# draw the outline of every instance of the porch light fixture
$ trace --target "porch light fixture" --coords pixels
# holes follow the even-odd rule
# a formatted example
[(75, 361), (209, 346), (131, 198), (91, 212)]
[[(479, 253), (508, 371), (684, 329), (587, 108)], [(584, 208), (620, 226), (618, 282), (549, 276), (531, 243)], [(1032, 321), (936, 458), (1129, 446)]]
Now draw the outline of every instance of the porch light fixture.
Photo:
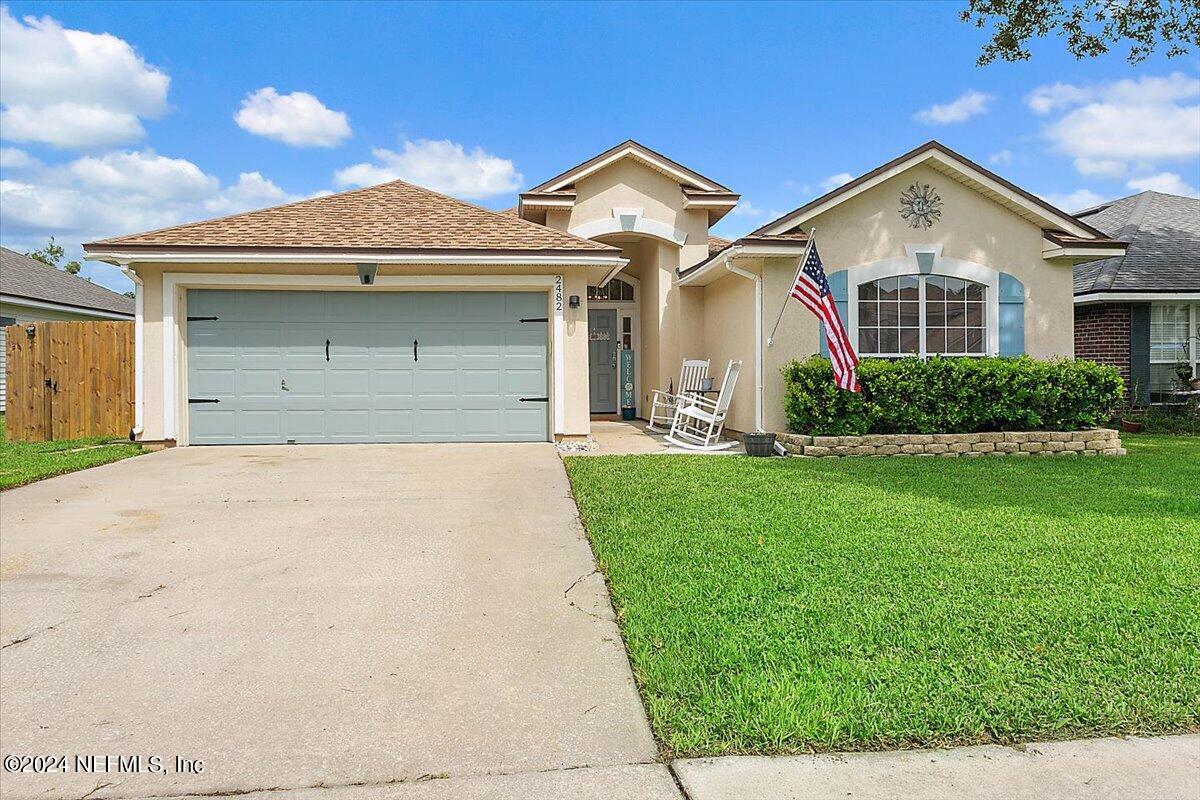
[(375, 281), (378, 265), (374, 263), (360, 263), (356, 265), (360, 283), (365, 286), (372, 285)]
[(579, 308), (581, 304), (580, 296), (576, 295), (571, 295), (568, 302), (570, 308), (575, 309)]

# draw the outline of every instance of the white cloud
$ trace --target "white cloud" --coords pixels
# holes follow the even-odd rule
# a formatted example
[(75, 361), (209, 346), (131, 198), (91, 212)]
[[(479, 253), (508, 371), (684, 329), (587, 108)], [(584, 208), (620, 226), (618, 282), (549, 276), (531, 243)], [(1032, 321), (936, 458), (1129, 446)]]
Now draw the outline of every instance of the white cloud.
[(914, 115), (915, 119), (926, 124), (943, 125), (963, 122), (974, 116), (985, 113), (992, 99), (992, 95), (975, 90), (968, 90), (951, 102), (946, 104), (936, 104), (926, 109), (919, 111)]
[(7, 170), (20, 170), (39, 166), (40, 162), (35, 158), (24, 151), (14, 147), (0, 147), (0, 169)]
[(1077, 170), (1086, 175), (1116, 177), (1125, 173), (1132, 163), (1146, 169), (1163, 162), (1194, 161), (1200, 155), (1200, 80), (1177, 72), (1165, 77), (1147, 77), (1086, 86), (1058, 84), (1036, 88), (1025, 100), (1031, 109), (1039, 115), (1060, 114), (1043, 129), (1043, 135), (1056, 151), (1074, 158)]
[(241, 108), (234, 118), (238, 125), (248, 132), (298, 147), (334, 147), (351, 136), (352, 132), (346, 113), (329, 109), (314, 95), (299, 91), (281, 96), (273, 87), (266, 87), (250, 93), (243, 99)]
[(1078, 172), (1083, 175), (1095, 177), (1108, 177), (1112, 178), (1119, 177), (1126, 172), (1126, 163), (1116, 159), (1097, 159), (1080, 157), (1075, 159), (1074, 164)]
[(131, 151), (80, 158), (62, 166), (33, 168), (19, 180), (0, 180), (0, 224), (5, 240), (37, 241), (51, 234), (66, 244), (156, 228), (304, 199), (302, 195), (290, 194), (257, 172), (242, 173), (236, 183), (226, 186), (188, 160), (169, 158), (150, 152)]
[(829, 176), (820, 181), (819, 185), (823, 192), (830, 192), (851, 181), (854, 176), (847, 172), (841, 172)]
[(168, 200), (199, 201), (217, 191), (220, 181), (206, 174), (190, 161), (165, 157), (149, 152), (113, 152), (100, 157), (83, 157), (71, 163), (68, 168), (79, 184), (91, 191), (133, 194)]
[(138, 140), (145, 134), (140, 120), (157, 118), (167, 110), (168, 75), (145, 62), (127, 42), (115, 36), (65, 28), (49, 16), (15, 19), (6, 7), (0, 7), (0, 37), (4, 42), (4, 57), (0, 62), (0, 85), (3, 89), (0, 134), (6, 139), (44, 143), (65, 148), (105, 146)]
[(988, 160), (990, 164), (1002, 166), (1012, 163), (1014, 156), (1012, 152), (1008, 149), (1004, 149), (990, 154)]
[(1068, 194), (1047, 194), (1042, 197), (1052, 205), (1069, 213), (1073, 213), (1103, 203), (1107, 198), (1087, 189), (1080, 189)]
[(1194, 187), (1185, 182), (1180, 175), (1170, 172), (1162, 172), (1157, 174), (1132, 179), (1127, 182), (1127, 187), (1136, 191), (1153, 191), (1190, 197), (1200, 197), (1200, 192)]
[(516, 170), (512, 161), (489, 154), (479, 147), (467, 152), (461, 144), (450, 141), (417, 140), (403, 142), (402, 153), (378, 147), (373, 150), (377, 163), (359, 163), (335, 172), (335, 182), (341, 186), (368, 186), (399, 179), (460, 198), (479, 199), (515, 191), (521, 186), (524, 177)]

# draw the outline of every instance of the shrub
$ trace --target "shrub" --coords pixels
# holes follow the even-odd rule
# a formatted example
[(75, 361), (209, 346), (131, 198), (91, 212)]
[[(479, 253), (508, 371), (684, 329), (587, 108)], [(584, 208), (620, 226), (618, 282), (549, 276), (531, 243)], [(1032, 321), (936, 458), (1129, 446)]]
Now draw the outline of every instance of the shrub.
[(785, 381), (784, 409), (791, 431), (827, 435), (859, 435), (869, 433), (951, 433), (1040, 429), (1071, 430), (1105, 423), (1124, 394), (1123, 382), (1116, 369), (1084, 360), (1039, 361), (1025, 356), (1017, 358), (907, 358), (898, 360), (864, 359), (858, 367), (861, 395), (836, 388), (829, 360), (817, 357), (788, 364), (782, 370)]

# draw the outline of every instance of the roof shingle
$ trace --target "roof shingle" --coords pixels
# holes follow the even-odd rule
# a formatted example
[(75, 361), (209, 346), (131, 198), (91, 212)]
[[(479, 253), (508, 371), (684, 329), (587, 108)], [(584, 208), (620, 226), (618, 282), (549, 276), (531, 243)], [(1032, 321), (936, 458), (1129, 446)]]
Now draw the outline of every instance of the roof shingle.
[(89, 249), (114, 246), (143, 248), (208, 247), (258, 249), (309, 248), (336, 248), (340, 250), (446, 250), (461, 251), (494, 250), (529, 252), (616, 252), (616, 248), (559, 231), (506, 214), (493, 212), (399, 180), (375, 186), (301, 201), (290, 204), (146, 232), (110, 238), (84, 245)]
[(1200, 200), (1150, 191), (1146, 191), (1080, 212), (1077, 216), (1115, 239), (1128, 243), (1126, 255), (1075, 266), (1073, 273), (1075, 293), (1138, 291), (1144, 292), (1165, 291), (1200, 292)]
[(0, 293), (29, 299), (134, 316), (134, 300), (119, 294), (86, 280), (49, 266), (24, 255), (5, 248), (0, 248)]

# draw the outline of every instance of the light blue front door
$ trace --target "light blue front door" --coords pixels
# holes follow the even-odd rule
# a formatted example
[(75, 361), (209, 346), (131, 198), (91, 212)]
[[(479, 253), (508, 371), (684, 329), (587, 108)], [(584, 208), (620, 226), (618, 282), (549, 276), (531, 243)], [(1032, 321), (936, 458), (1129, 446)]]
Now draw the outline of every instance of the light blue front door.
[(352, 442), (542, 441), (548, 440), (546, 295), (533, 292), (339, 292), (192, 290), (187, 295), (187, 336), (189, 441), (194, 444)]

